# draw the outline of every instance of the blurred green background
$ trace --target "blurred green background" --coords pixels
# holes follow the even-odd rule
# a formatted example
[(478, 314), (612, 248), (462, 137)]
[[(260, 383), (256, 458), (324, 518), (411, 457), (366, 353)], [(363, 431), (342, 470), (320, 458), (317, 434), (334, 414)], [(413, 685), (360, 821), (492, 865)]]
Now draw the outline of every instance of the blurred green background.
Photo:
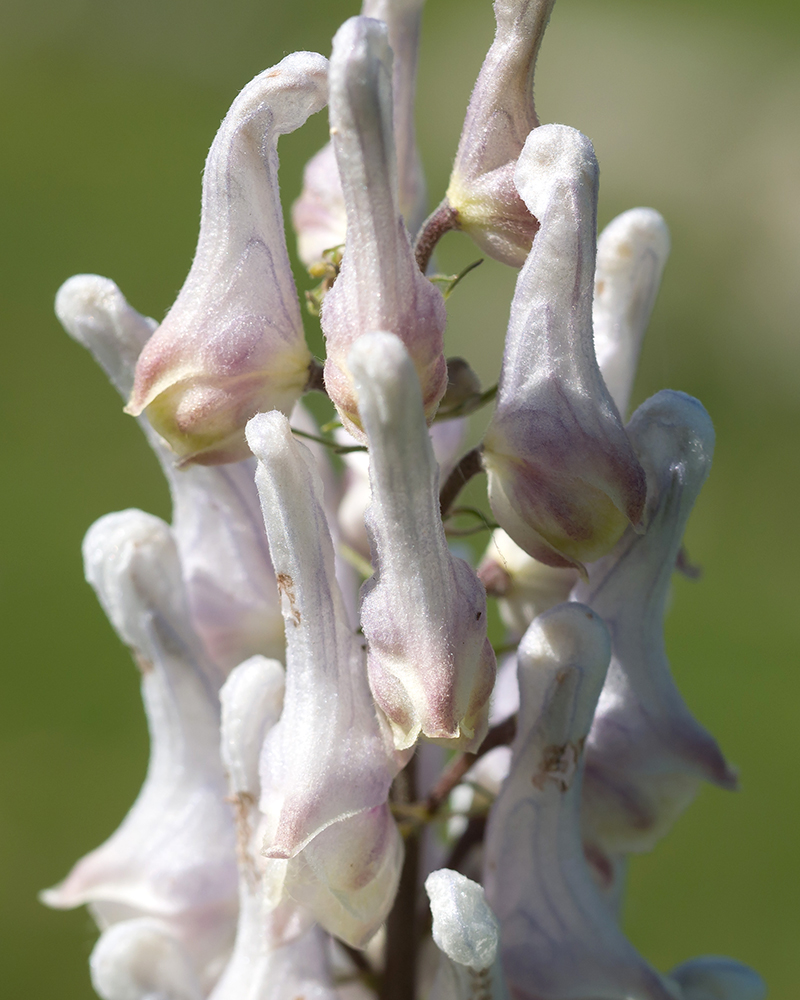
[[(146, 766), (146, 735), (135, 670), (82, 579), (80, 539), (101, 513), (134, 506), (168, 517), (167, 492), (138, 430), (90, 358), (61, 331), (51, 311), (55, 290), (73, 272), (110, 275), (140, 311), (162, 318), (187, 273), (196, 240), (202, 162), (232, 97), (253, 75), (298, 47), (327, 52), (337, 23), (356, 11), (357, 2), (308, 0), (36, 0), (5, 2), (0, 10), (0, 223), (6, 489), (0, 554), (7, 639), (0, 727), (0, 935), (6, 996), (92, 998), (86, 963), (96, 933), (86, 912), (47, 912), (35, 896), (114, 829), (135, 797)], [(700, 396), (716, 422), (718, 441), (714, 470), (688, 530), (688, 552), (706, 569), (702, 582), (677, 581), (667, 635), (673, 668), (688, 701), (742, 772), (738, 795), (706, 789), (657, 851), (633, 865), (626, 925), (636, 945), (661, 969), (701, 953), (732, 954), (761, 970), (775, 1000), (793, 1000), (800, 980), (797, 746), (800, 628), (797, 600), (798, 394), (800, 274), (800, 9), (794, 0), (558, 0), (536, 75), (541, 120), (568, 122), (593, 138), (601, 165), (601, 224), (633, 204), (654, 205), (673, 230), (673, 252), (644, 351), (636, 402), (665, 385)], [(432, 200), (443, 192), (469, 91), (493, 32), (490, 0), (428, 0), (417, 116)], [(469, 356), (487, 381), (496, 377), (514, 274), (487, 261), (452, 298), (447, 350)], [(282, 189), (287, 204), (299, 194), (301, 164), (323, 143), (327, 124), (322, 115), (281, 143)], [(453, 271), (478, 255), (465, 237), (453, 233), (440, 245), (441, 268)]]

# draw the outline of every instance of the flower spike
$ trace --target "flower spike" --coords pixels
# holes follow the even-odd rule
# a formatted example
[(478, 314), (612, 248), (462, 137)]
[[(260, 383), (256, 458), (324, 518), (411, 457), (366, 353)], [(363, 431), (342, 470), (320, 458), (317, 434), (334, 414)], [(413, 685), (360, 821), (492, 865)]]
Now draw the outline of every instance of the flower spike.
[(634, 208), (615, 218), (601, 233), (598, 241), (593, 310), (594, 343), (597, 360), (607, 388), (620, 413), (624, 416), (628, 408), (642, 340), (650, 317), (670, 248), (669, 232), (661, 215), (652, 209)]
[(307, 383), (311, 356), (306, 346), (297, 296), (286, 249), (278, 187), (277, 141), (280, 135), (293, 131), (325, 105), (327, 73), (324, 57), (310, 53), (294, 53), (247, 85), (234, 103), (211, 146), (204, 175), (201, 229), (194, 262), (177, 300), (139, 358), (132, 397), (126, 411), (136, 416), (145, 411), (154, 429), (165, 438), (182, 463), (218, 464), (244, 459), (248, 454), (243, 432), (246, 421), (258, 410), (277, 407), (288, 414)]
[(533, 98), (533, 76), (537, 55), (555, 0), (495, 0), (496, 35), (484, 62), (471, 97), (445, 201), (455, 214), (458, 228), (465, 230), (485, 253), (502, 262), (520, 268), (527, 256), (539, 224), (516, 189), (514, 181), (515, 166), (529, 133), (539, 125)]
[(484, 738), (488, 723), (488, 700), (494, 684), (496, 665), (493, 651), (486, 635), (486, 597), (484, 588), (469, 565), (449, 552), (439, 511), (438, 470), (423, 413), (419, 383), (408, 353), (396, 336), (386, 333), (371, 333), (360, 338), (349, 354), (348, 365), (355, 379), (359, 409), (369, 443), (372, 502), (366, 515), (376, 575), (363, 588), (362, 623), (367, 640), (370, 683), (375, 698), (390, 722), (398, 749), (411, 747), (420, 735), (475, 751)]
[(736, 777), (712, 736), (693, 718), (672, 679), (664, 647), (663, 624), (671, 578), (689, 515), (710, 468), (714, 442), (713, 425), (700, 403), (685, 394), (664, 390), (645, 402), (634, 415), (628, 428), (648, 475), (648, 529), (642, 537), (629, 530), (613, 552), (590, 568), (589, 581), (576, 587), (573, 597), (590, 605), (606, 621), (613, 636), (612, 662), (587, 745), (587, 767), (584, 791), (584, 825), (587, 838), (609, 853), (650, 850), (692, 799), (702, 779), (729, 789), (736, 787)]
[(345, 22), (334, 38), (330, 72), (330, 112), (331, 132), (347, 209), (347, 239), (340, 274), (323, 303), (321, 320), (328, 352), (325, 368), (325, 384), (346, 428), (360, 440), (364, 439), (351, 375), (346, 364), (351, 346), (362, 334), (377, 330), (389, 330), (399, 337), (410, 354), (420, 380), (426, 417), (431, 420), (446, 387), (447, 377), (442, 338), (446, 317), (442, 293), (419, 272), (398, 206), (396, 160), (392, 125), (391, 58), (385, 24), (360, 16)]
[(484, 460), (489, 476), (489, 501), (500, 526), (529, 554), (548, 565), (581, 567), (609, 551), (629, 522), (638, 525), (645, 502), (645, 478), (597, 366), (592, 341), (591, 311), (595, 245), (598, 169), (590, 141), (574, 129), (548, 124), (531, 132), (517, 166), (516, 183), (525, 202), (541, 220), (541, 228), (518, 279), (510, 317), (495, 413), (484, 442)]
[[(169, 485), (173, 506), (173, 530), (180, 557), (182, 575), (192, 622), (211, 657), (224, 673), (253, 654), (282, 657), (284, 648), (283, 627), (275, 581), (254, 481), (255, 460), (214, 467), (191, 465), (176, 471), (173, 456), (142, 414), (137, 420), (161, 464)], [(94, 275), (77, 275), (65, 282), (56, 296), (56, 313), (69, 335), (92, 353), (120, 394), (127, 399), (132, 389), (137, 358), (157, 324), (133, 310), (113, 281)]]
[[(518, 655), (521, 704), (511, 770), (490, 814), (484, 861), (484, 882), (488, 902), (500, 922), (502, 959), (509, 991), (513, 1000), (558, 1000), (601, 997), (614, 1000), (677, 1000), (678, 994), (640, 956), (618, 928), (584, 861), (579, 825), (583, 748), (610, 658), (609, 635), (601, 619), (585, 605), (562, 604), (537, 618), (523, 638)], [(531, 845), (535, 845), (537, 864), (530, 864)]]
[(132, 650), (142, 672), (142, 688), (151, 736), (150, 766), (139, 797), (117, 831), (104, 844), (78, 862), (63, 884), (41, 894), (46, 904), (64, 909), (90, 902), (101, 927), (135, 915), (159, 918), (193, 956), (200, 976), (230, 946), (236, 917), (234, 828), (224, 799), (225, 783), (218, 747), (219, 706), (217, 701), (220, 673), (206, 660), (189, 622), (183, 595), (176, 549), (168, 526), (155, 517), (133, 510), (105, 516), (90, 529), (83, 544), (86, 574), (119, 636)]
[[(362, 16), (386, 22), (388, 39), (393, 55), (394, 134), (397, 151), (398, 205), (410, 233), (414, 234), (424, 220), (426, 209), (426, 185), (415, 138), (414, 107), (420, 25), (425, 0), (363, 0)], [(292, 224), (297, 234), (299, 258), (308, 268), (322, 260), (326, 251), (344, 244), (346, 240), (347, 218), (343, 193), (333, 145), (329, 142), (307, 162), (304, 172), (302, 193), (292, 207)]]

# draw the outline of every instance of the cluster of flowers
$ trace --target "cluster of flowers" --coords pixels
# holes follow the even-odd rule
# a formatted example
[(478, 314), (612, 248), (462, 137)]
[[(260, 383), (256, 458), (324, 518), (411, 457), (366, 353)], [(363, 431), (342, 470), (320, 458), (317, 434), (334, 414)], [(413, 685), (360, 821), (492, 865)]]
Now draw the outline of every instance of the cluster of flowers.
[[(732, 789), (737, 780), (712, 737), (694, 719), (671, 681), (661, 623), (686, 521), (712, 461), (713, 427), (701, 403), (679, 392), (658, 392), (624, 424), (639, 348), (669, 248), (665, 222), (649, 208), (625, 212), (596, 239), (598, 168), (590, 141), (569, 126), (539, 125), (531, 92), (535, 58), (555, 0), (495, 0), (497, 31), (473, 92), (446, 197), (429, 218), (413, 127), (414, 81), (423, 0), (364, 0), (363, 12), (339, 28), (330, 57), (296, 52), (246, 85), (224, 120), (206, 161), (199, 246), (185, 286), (160, 326), (134, 311), (109, 279), (84, 275), (70, 279), (57, 294), (57, 313), (68, 332), (94, 354), (141, 424), (169, 479), (174, 506), (173, 526), (135, 509), (104, 516), (83, 543), (87, 579), (140, 669), (153, 750), (144, 788), (119, 830), (43, 897), (53, 907), (89, 906), (102, 931), (90, 961), (94, 987), (105, 1000), (327, 1000), (338, 997), (457, 1000), (510, 994), (520, 1000), (755, 1000), (764, 990), (757, 975), (732, 960), (702, 957), (661, 975), (626, 940), (618, 921), (627, 857), (654, 847), (705, 780)], [(459, 458), (466, 415), (490, 400), (465, 362), (443, 354), (446, 286), (427, 276), (435, 243), (448, 230), (463, 230), (490, 256), (519, 269), (493, 416), (482, 444)], [(277, 141), (328, 103), (331, 141), (308, 165), (293, 216), (301, 259), (324, 281), (315, 294), (328, 351), (323, 370), (306, 347), (279, 202)], [(496, 526), (478, 571), (450, 552), (447, 538), (460, 485), (483, 470)], [(337, 409), (339, 426), (318, 428), (298, 400), (310, 389), (325, 391)], [(487, 635), (487, 593), (497, 601), (509, 635), (500, 670)]]

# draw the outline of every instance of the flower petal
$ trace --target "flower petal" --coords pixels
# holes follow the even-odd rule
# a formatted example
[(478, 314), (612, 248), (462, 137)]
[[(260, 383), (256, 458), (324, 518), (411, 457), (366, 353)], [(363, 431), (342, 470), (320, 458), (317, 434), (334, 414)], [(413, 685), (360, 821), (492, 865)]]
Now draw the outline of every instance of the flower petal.
[(766, 984), (754, 970), (732, 959), (710, 956), (693, 959), (673, 969), (668, 975), (680, 985), (682, 992), (682, 1000), (764, 1000), (767, 994)]
[(204, 994), (193, 970), (191, 961), (180, 944), (159, 920), (139, 918), (117, 923), (103, 932), (92, 951), (90, 962), (92, 985), (99, 996), (105, 1000), (201, 1000)]
[(313, 53), (294, 53), (250, 82), (235, 101), (213, 143), (205, 166), (200, 237), (192, 268), (173, 308), (141, 353), (128, 412), (137, 415), (145, 410), (152, 425), (169, 443), (182, 462), (216, 464), (243, 459), (248, 455), (243, 432), (245, 423), (257, 410), (276, 407), (288, 414), (306, 384), (311, 357), (305, 344), (299, 306), (285, 243), (277, 176), (277, 143), (279, 136), (295, 130), (326, 103), (326, 60)]
[(617, 217), (603, 231), (598, 239), (593, 309), (594, 343), (598, 364), (609, 392), (620, 413), (624, 415), (628, 408), (642, 340), (648, 324), (670, 248), (669, 232), (662, 216), (651, 208), (634, 208)]
[(596, 229), (597, 166), (590, 140), (566, 126), (540, 126), (529, 135), (517, 167), (516, 182), (522, 197), (542, 224), (518, 280), (511, 312), (495, 413), (484, 443), (491, 506), (500, 525), (526, 552), (550, 566), (578, 566), (601, 557), (618, 540), (628, 522), (638, 525), (645, 501), (645, 479), (598, 368), (592, 344), (591, 305)]
[(671, 579), (688, 517), (710, 469), (714, 443), (713, 425), (700, 403), (685, 394), (665, 390), (643, 403), (629, 423), (629, 432), (648, 474), (648, 528), (642, 537), (629, 530), (609, 556), (590, 567), (589, 581), (577, 587), (573, 597), (590, 605), (607, 623), (613, 637), (613, 659), (587, 746), (587, 769), (584, 790), (585, 827), (588, 837), (609, 853), (650, 850), (694, 796), (700, 779), (728, 788), (736, 787), (736, 778), (712, 736), (693, 718), (671, 677), (664, 647), (663, 626)]
[[(215, 467), (192, 466), (176, 471), (172, 454), (142, 415), (138, 422), (160, 462), (170, 488), (173, 505), (173, 529), (181, 560), (182, 574), (193, 624), (213, 660), (225, 672), (255, 653), (282, 658), (284, 647), (283, 622), (254, 480), (255, 460)], [(68, 280), (58, 292), (55, 311), (68, 333), (91, 352), (124, 399), (130, 395), (137, 358), (156, 325), (131, 308), (114, 282), (94, 275), (79, 275)]]
[(170, 932), (194, 954), (201, 969), (230, 947), (237, 911), (234, 836), (229, 809), (224, 802), (225, 781), (218, 749), (219, 708), (217, 695), (221, 674), (206, 659), (188, 621), (176, 549), (168, 526), (158, 519), (136, 510), (105, 516), (91, 528), (84, 543), (86, 574), (121, 639), (130, 646), (142, 672), (142, 688), (151, 736), (150, 766), (140, 795), (117, 831), (101, 846), (78, 862), (64, 882), (41, 895), (46, 904), (65, 909), (89, 902), (102, 926), (136, 915), (161, 917), (169, 923)]
[(442, 338), (446, 317), (442, 293), (419, 272), (399, 209), (391, 95), (391, 56), (384, 24), (368, 18), (352, 18), (341, 27), (334, 39), (330, 76), (330, 114), (331, 130), (347, 211), (347, 240), (339, 276), (324, 301), (321, 318), (328, 354), (325, 366), (325, 384), (347, 429), (363, 440), (352, 381), (346, 362), (351, 346), (362, 335), (373, 330), (390, 330), (403, 341), (414, 363), (421, 384), (426, 416), (431, 419), (445, 390), (447, 378)]
[(349, 355), (348, 364), (354, 376), (360, 412), (369, 443), (372, 501), (367, 514), (375, 574), (363, 587), (362, 624), (367, 641), (370, 682), (375, 699), (391, 723), (397, 748), (410, 748), (420, 735), (476, 750), (484, 738), (488, 723), (488, 700), (494, 684), (496, 665), (493, 651), (486, 635), (486, 598), (484, 588), (469, 565), (449, 553), (439, 509), (438, 470), (424, 417), (420, 388), (411, 360), (401, 342), (393, 334), (373, 333), (361, 337)]
[(247, 427), (248, 441), (258, 460), (257, 482), (287, 629), (287, 665), (285, 702), (281, 719), (267, 737), (261, 762), (262, 810), (275, 819), (267, 838), (266, 856), (289, 860), (330, 824), (385, 803), (391, 780), (401, 765), (388, 746), (368, 687), (362, 643), (349, 627), (334, 572), (333, 548), (322, 505), (322, 486), (310, 452), (294, 439), (285, 417), (275, 411), (255, 417)]
[(484, 878), (487, 900), (500, 921), (502, 960), (511, 997), (541, 1000), (600, 997), (616, 1000), (676, 1000), (675, 992), (639, 955), (622, 934), (594, 882), (583, 855), (579, 823), (583, 748), (611, 655), (608, 633), (600, 618), (587, 607), (574, 603), (559, 606), (538, 617), (523, 638), (518, 655), (521, 705), (511, 771), (490, 813), (485, 849)]

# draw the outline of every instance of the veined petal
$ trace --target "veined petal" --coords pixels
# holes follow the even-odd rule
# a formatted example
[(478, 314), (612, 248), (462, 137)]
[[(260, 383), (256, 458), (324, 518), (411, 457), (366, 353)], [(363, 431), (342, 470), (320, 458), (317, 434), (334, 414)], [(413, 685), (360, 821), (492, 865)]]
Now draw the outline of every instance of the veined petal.
[(176, 549), (168, 526), (158, 519), (137, 510), (106, 515), (91, 528), (84, 543), (85, 572), (122, 641), (130, 646), (142, 672), (142, 688), (151, 736), (151, 761), (141, 793), (118, 830), (101, 846), (78, 862), (64, 882), (41, 895), (46, 904), (65, 909), (89, 902), (101, 926), (139, 915), (159, 917), (168, 922), (170, 931), (194, 955), (199, 975), (231, 946), (237, 906), (233, 824), (224, 800), (225, 782), (218, 749), (219, 709), (217, 695), (221, 674), (206, 659), (188, 621)]
[(664, 646), (663, 625), (671, 579), (688, 517), (710, 469), (714, 443), (713, 425), (701, 404), (685, 394), (664, 390), (641, 405), (629, 424), (630, 435), (648, 475), (647, 531), (642, 537), (629, 530), (609, 556), (590, 567), (589, 582), (578, 585), (573, 597), (590, 605), (607, 623), (613, 637), (612, 662), (587, 745), (587, 768), (584, 789), (584, 823), (587, 836), (609, 852), (650, 850), (693, 797), (702, 778), (726, 788), (735, 788), (737, 779), (712, 736), (692, 717), (671, 676)]
[(122, 921), (105, 930), (95, 945), (90, 958), (91, 983), (98, 995), (105, 1000), (202, 1000), (204, 995), (189, 958), (182, 946), (170, 933), (162, 922), (148, 917)]
[(516, 182), (522, 197), (542, 224), (518, 280), (511, 312), (495, 413), (484, 443), (490, 504), (499, 524), (526, 552), (548, 565), (580, 567), (608, 552), (629, 523), (639, 523), (645, 500), (645, 478), (597, 366), (592, 341), (591, 311), (595, 245), (598, 169), (590, 141), (573, 129), (556, 125), (537, 128), (529, 135), (517, 167)]
[(580, 806), (583, 749), (610, 657), (609, 635), (600, 618), (588, 608), (574, 603), (559, 606), (538, 617), (523, 638), (518, 655), (521, 705), (511, 771), (490, 813), (485, 850), (484, 879), (487, 899), (501, 925), (501, 950), (506, 982), (514, 999), (558, 1000), (601, 997), (611, 1000), (677, 1000), (678, 994), (646, 963), (622, 934), (593, 880), (583, 856), (580, 832)]
[(257, 482), (287, 629), (287, 666), (285, 703), (281, 719), (266, 739), (261, 764), (262, 811), (274, 820), (265, 845), (267, 858), (290, 859), (330, 824), (385, 803), (391, 780), (401, 765), (389, 748), (368, 688), (362, 644), (348, 624), (334, 573), (333, 548), (322, 505), (322, 485), (308, 449), (295, 440), (284, 416), (276, 412), (258, 415), (247, 427), (248, 441), (258, 460)]
[[(414, 107), (420, 24), (425, 0), (363, 0), (361, 16), (384, 21), (387, 26), (389, 44), (393, 52), (394, 135), (397, 154), (398, 206), (410, 233), (415, 233), (424, 219), (426, 211), (426, 190), (423, 170), (416, 144), (414, 120)], [(325, 251), (344, 244), (346, 239), (347, 219), (344, 197), (333, 145), (328, 142), (307, 164), (304, 171), (303, 191), (292, 207), (292, 222), (298, 238), (298, 255), (303, 263), (309, 266), (322, 259)]]
[(288, 414), (307, 382), (310, 354), (305, 344), (299, 306), (285, 243), (277, 175), (277, 142), (280, 135), (294, 131), (325, 104), (327, 75), (324, 57), (310, 53), (294, 53), (247, 85), (232, 106), (211, 147), (204, 175), (200, 237), (193, 265), (176, 302), (140, 357), (128, 412), (137, 415), (145, 410), (152, 425), (169, 443), (181, 461), (215, 464), (243, 459), (248, 455), (243, 432), (246, 421), (259, 409), (278, 408)]
[[(255, 461), (251, 458), (235, 464), (212, 467), (192, 465), (177, 471), (172, 454), (142, 415), (138, 421), (161, 465), (169, 484), (173, 507), (173, 529), (180, 556), (181, 568), (192, 623), (213, 660), (225, 672), (253, 654), (283, 657), (283, 621), (254, 479)], [(93, 275), (78, 275), (66, 281), (56, 296), (56, 313), (69, 335), (92, 353), (124, 399), (131, 395), (137, 358), (157, 324), (132, 309), (112, 280)]]
[(439, 509), (437, 465), (425, 422), (419, 385), (413, 365), (402, 343), (393, 334), (373, 333), (361, 337), (349, 355), (348, 364), (354, 376), (360, 413), (369, 444), (372, 501), (366, 516), (376, 574), (363, 587), (362, 624), (367, 641), (370, 683), (374, 696), (390, 722), (398, 749), (410, 748), (420, 736), (477, 750), (488, 726), (488, 700), (494, 684), (496, 665), (493, 651), (486, 635), (486, 597), (484, 588), (469, 565), (449, 553)]
[(634, 208), (617, 217), (603, 230), (598, 239), (593, 309), (594, 345), (598, 364), (609, 392), (621, 415), (627, 413), (641, 345), (648, 324), (670, 248), (669, 231), (661, 215), (653, 209)]
[(515, 165), (529, 133), (539, 125), (533, 98), (533, 74), (539, 49), (555, 0), (495, 0), (496, 34), (482, 67), (470, 100), (447, 194), (447, 202), (457, 214), (459, 228), (466, 230), (484, 252), (502, 262), (518, 267), (525, 263), (538, 223), (514, 186)]
[(321, 319), (328, 352), (325, 368), (325, 384), (347, 429), (363, 440), (352, 379), (346, 363), (351, 346), (361, 335), (376, 330), (390, 330), (404, 342), (420, 378), (426, 415), (431, 420), (446, 387), (447, 377), (442, 338), (446, 317), (442, 293), (419, 272), (399, 210), (391, 96), (392, 62), (385, 24), (362, 16), (348, 20), (334, 37), (330, 76), (330, 112), (331, 132), (347, 209), (347, 239), (340, 274), (323, 303)]
[(521, 637), (535, 617), (567, 599), (578, 578), (578, 572), (571, 568), (559, 568), (546, 565), (530, 556), (502, 529), (496, 529), (492, 534), (489, 545), (478, 568), (478, 574), (489, 595), (497, 598), (501, 618), (515, 637)]

